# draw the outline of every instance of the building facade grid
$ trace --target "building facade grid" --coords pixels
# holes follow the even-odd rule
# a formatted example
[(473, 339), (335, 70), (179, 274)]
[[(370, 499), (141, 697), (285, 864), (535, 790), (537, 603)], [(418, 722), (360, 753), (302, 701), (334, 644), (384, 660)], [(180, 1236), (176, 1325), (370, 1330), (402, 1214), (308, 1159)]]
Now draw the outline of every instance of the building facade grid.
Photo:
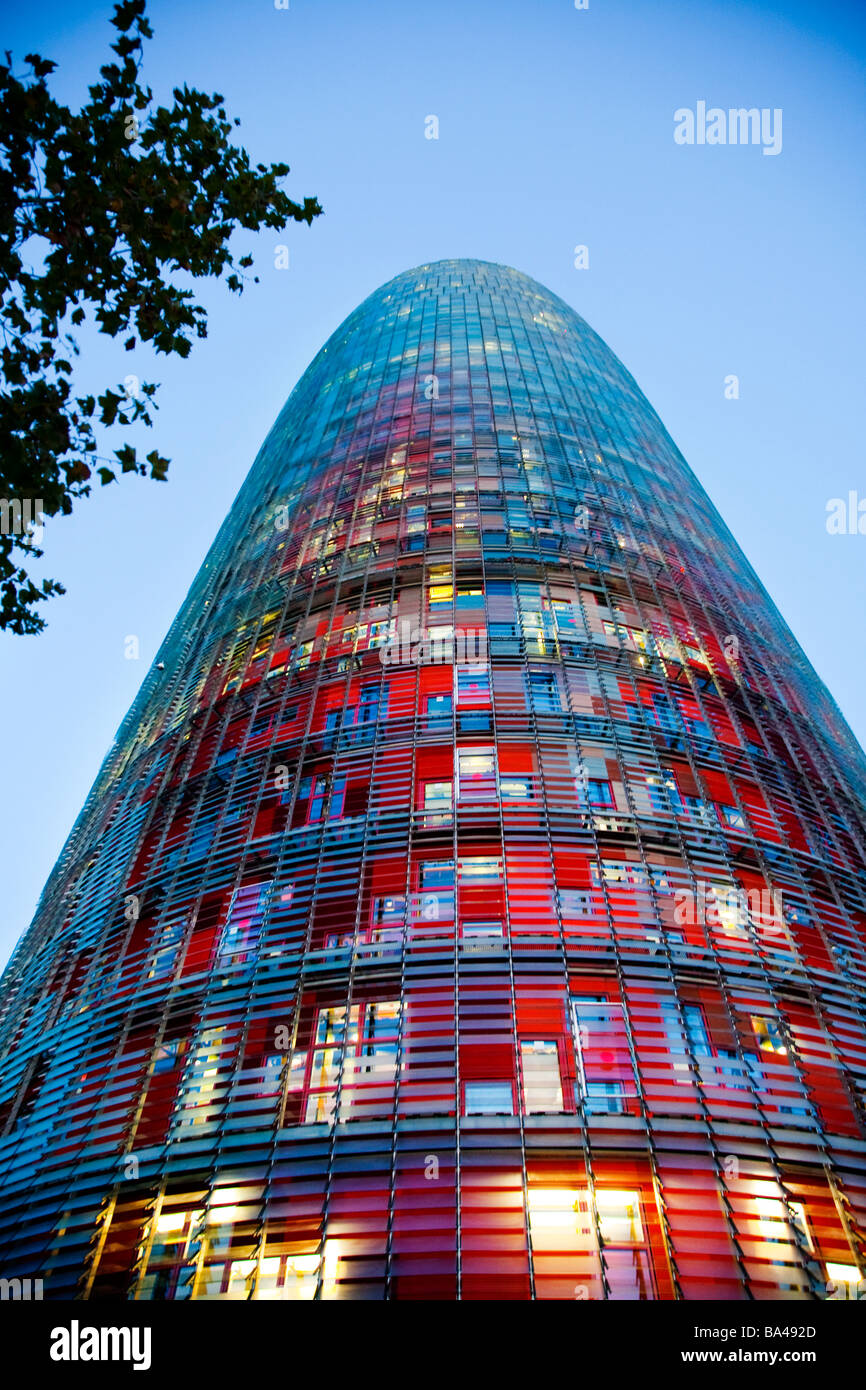
[(618, 360), (573, 309), (525, 275), (487, 262), (446, 260), (398, 275), (351, 314), (310, 365), (269, 435), (120, 730), (0, 988), (0, 1274), (42, 1278), (46, 1298), (441, 1299), (847, 1298), (863, 1289), (866, 916), (864, 758), (840, 713), (656, 415)]

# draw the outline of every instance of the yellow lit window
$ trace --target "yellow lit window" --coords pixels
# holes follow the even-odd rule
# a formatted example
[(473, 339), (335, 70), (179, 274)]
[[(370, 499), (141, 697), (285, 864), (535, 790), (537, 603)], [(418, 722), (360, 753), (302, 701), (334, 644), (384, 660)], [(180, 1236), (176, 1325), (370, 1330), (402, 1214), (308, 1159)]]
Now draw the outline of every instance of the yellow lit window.
[(760, 1050), (778, 1055), (786, 1055), (787, 1050), (785, 1046), (779, 1023), (774, 1019), (761, 1016), (752, 1016), (751, 1022)]
[(605, 1244), (619, 1245), (626, 1244), (640, 1244), (643, 1240), (639, 1195), (634, 1191), (614, 1190), (596, 1190), (596, 1201), (600, 1231)]

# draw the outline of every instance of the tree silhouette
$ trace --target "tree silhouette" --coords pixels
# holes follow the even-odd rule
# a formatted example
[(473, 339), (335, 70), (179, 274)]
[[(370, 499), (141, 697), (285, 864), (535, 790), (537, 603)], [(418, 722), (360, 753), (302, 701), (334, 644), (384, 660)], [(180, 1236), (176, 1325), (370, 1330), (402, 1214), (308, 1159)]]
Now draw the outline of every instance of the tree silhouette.
[(157, 384), (146, 382), (106, 389), (101, 395), (75, 395), (72, 364), (79, 351), (73, 330), (87, 321), (131, 351), (139, 341), (166, 355), (188, 356), (194, 339), (207, 336), (207, 313), (177, 277), (222, 277), (231, 292), (242, 293), (252, 257), (234, 258), (229, 243), (235, 229), (281, 228), (291, 221), (310, 223), (323, 211), (314, 197), (295, 203), (281, 188), (288, 164), (252, 165), (247, 151), (231, 143), (232, 125), (220, 96), (176, 86), (171, 107), (155, 106), (152, 91), (139, 82), (144, 40), (153, 36), (143, 0), (121, 0), (111, 18), (118, 35), (111, 47), (117, 59), (103, 66), (86, 103), (77, 114), (53, 100), (46, 80), (57, 65), (33, 53), (25, 56), (29, 69), (22, 79), (13, 74), (11, 54), (0, 68), (0, 493), (0, 627), (21, 634), (41, 631), (45, 623), (36, 605), (65, 589), (52, 578), (38, 584), (27, 574), (27, 562), (42, 555), (37, 507), (43, 516), (71, 513), (75, 501), (88, 495), (95, 475), (104, 486), (128, 471), (165, 481), (169, 461), (153, 449), (142, 461), (128, 442), (106, 457), (99, 455), (95, 426), (151, 425)]

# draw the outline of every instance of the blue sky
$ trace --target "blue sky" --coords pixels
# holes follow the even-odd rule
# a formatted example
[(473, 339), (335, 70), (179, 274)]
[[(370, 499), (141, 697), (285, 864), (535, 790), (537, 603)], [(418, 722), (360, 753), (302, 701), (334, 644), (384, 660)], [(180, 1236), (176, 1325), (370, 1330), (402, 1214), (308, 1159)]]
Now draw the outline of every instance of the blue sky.
[[(239, 300), (217, 286), (203, 289), (210, 334), (187, 362), (151, 362), (104, 339), (82, 338), (82, 380), (113, 385), (130, 371), (162, 382), (155, 429), (145, 442), (173, 459), (167, 486), (128, 477), (46, 527), (47, 572), (64, 581), (69, 593), (48, 606), (49, 629), (36, 638), (0, 637), (0, 693), (6, 790), (0, 824), (4, 897), (0, 961), (31, 920), (38, 894), (150, 661), (282, 402), (327, 335), (378, 284), (410, 266), (443, 257), (468, 256), (514, 264), (560, 294), (598, 330), (634, 375), (726, 519), (862, 743), (866, 738), (862, 613), (866, 602), (866, 536), (830, 536), (825, 529), (827, 499), (866, 489), (863, 436), (864, 179), (866, 11), (847, 0), (781, 4), (662, 0), (591, 0), (585, 12), (568, 0), (438, 0), (434, 6), (387, 0), (294, 0), (282, 11), (270, 0), (152, 0), (144, 76), (162, 100), (178, 82), (222, 92), (253, 158), (288, 161), (292, 196), (318, 195), (326, 213), (312, 225), (249, 239), (262, 281)], [(32, 49), (60, 62), (53, 88), (63, 100), (79, 104), (108, 54), (112, 5), (43, 0), (38, 7), (4, 7), (2, 39), (18, 61)], [(709, 106), (783, 109), (783, 151), (769, 158), (756, 146), (679, 146), (673, 141), (674, 112), (703, 100)], [(274, 246), (290, 248), (290, 270), (274, 268)], [(724, 399), (725, 376), (739, 376), (740, 399)], [(439, 140), (424, 139), (425, 117), (439, 117)], [(589, 269), (574, 269), (577, 244), (589, 247)], [(123, 657), (129, 635), (140, 638), (140, 660)]]

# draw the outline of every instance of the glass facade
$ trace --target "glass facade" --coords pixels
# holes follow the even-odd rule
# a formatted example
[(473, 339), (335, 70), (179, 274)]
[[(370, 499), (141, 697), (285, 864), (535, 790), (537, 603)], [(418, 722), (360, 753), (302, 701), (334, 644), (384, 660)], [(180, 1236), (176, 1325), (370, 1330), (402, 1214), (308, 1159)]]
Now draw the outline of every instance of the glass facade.
[(127, 716), (3, 979), (0, 1001), (0, 1273), (43, 1278), (45, 1298), (224, 1299), (800, 1299), (854, 1297), (863, 1264), (866, 923), (864, 759), (838, 710), (649, 404), (611, 351), (571, 308), (522, 273), (482, 262), (446, 260), (399, 275), (359, 306), (319, 353), (280, 414)]

